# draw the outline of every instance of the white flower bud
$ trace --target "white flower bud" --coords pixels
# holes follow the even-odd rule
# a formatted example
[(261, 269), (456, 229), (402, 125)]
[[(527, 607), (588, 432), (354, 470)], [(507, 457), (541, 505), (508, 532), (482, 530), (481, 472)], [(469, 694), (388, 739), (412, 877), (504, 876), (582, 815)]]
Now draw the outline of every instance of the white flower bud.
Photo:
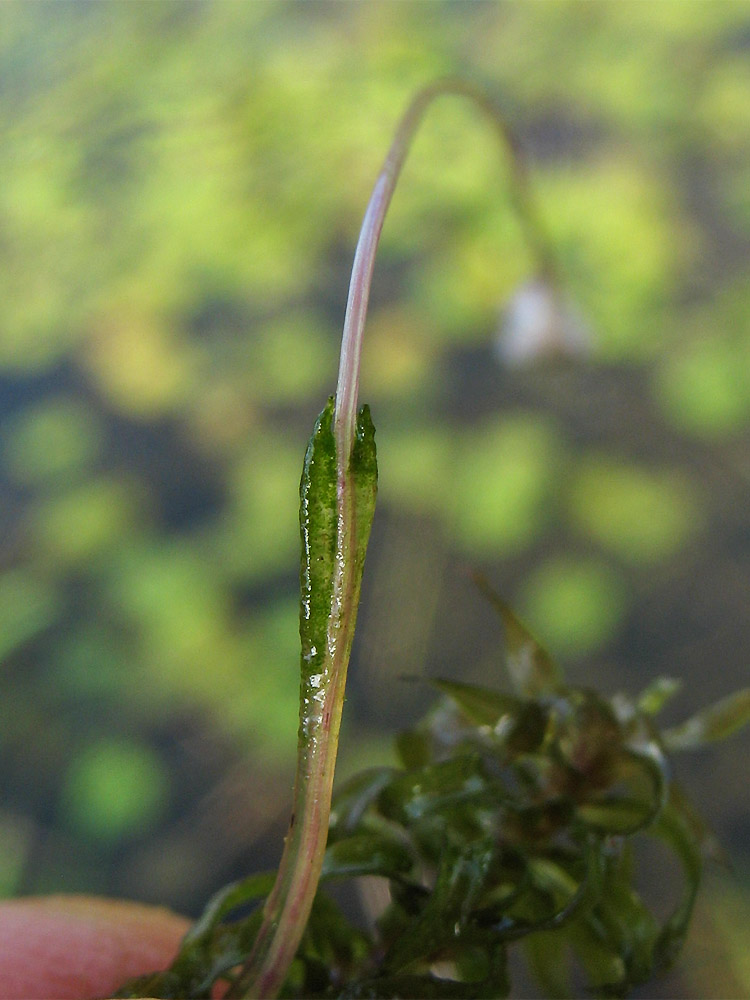
[(501, 363), (510, 366), (519, 366), (543, 358), (563, 356), (584, 356), (588, 354), (591, 344), (590, 333), (577, 309), (562, 298), (561, 294), (547, 281), (537, 278), (525, 283), (519, 288), (503, 311), (496, 341), (496, 354)]

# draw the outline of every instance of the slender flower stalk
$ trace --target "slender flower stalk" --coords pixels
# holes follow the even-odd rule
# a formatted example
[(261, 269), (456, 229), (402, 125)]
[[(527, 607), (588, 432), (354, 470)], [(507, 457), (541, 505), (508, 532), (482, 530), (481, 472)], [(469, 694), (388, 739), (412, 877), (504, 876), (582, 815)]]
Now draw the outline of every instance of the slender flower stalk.
[[(556, 274), (550, 246), (532, 210), (524, 162), (499, 109), (481, 91), (464, 80), (442, 79), (420, 91), (403, 116), (367, 206), (355, 255), (344, 324), (335, 406), (322, 414), (307, 453), (301, 490), (303, 553), (301, 637), (303, 666), (299, 745), (292, 817), (276, 882), (264, 908), (263, 921), (249, 958), (226, 996), (272, 998), (279, 992), (298, 948), (312, 906), (322, 868), (327, 839), (334, 772), (348, 663), (356, 619), (363, 562), (374, 504), (376, 471), (369, 411), (357, 412), (362, 341), (377, 245), (395, 186), (417, 129), (432, 101), (441, 96), (453, 94), (468, 98), (489, 116), (510, 156), (510, 189), (540, 276), (554, 284)], [(330, 578), (325, 581), (323, 600), (325, 616), (319, 642), (314, 637), (315, 599), (314, 558), (325, 559), (314, 555), (316, 525), (305, 520), (308, 510), (326, 507), (306, 491), (305, 483), (325, 475), (319, 471), (330, 461), (333, 488), (331, 494), (332, 521), (327, 525), (334, 542), (330, 555)]]
[(463, 79), (450, 77), (438, 80), (418, 93), (402, 118), (373, 190), (364, 217), (353, 264), (341, 347), (334, 424), (338, 456), (346, 456), (351, 449), (358, 396), (361, 349), (376, 251), (383, 225), (399, 176), (417, 130), (430, 104), (439, 96), (454, 95), (466, 97), (489, 118), (509, 156), (509, 187), (514, 207), (533, 258), (537, 277), (554, 287), (559, 284), (558, 270), (551, 244), (536, 214), (530, 192), (525, 158), (500, 109), (482, 90)]

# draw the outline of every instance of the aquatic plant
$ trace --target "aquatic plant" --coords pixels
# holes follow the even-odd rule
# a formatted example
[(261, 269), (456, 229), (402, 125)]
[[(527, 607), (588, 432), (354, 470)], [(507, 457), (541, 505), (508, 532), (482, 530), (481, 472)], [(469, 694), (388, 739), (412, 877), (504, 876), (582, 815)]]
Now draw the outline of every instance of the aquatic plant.
[[(743, 690), (672, 729), (660, 730), (655, 716), (680, 685), (661, 678), (637, 696), (604, 697), (593, 689), (569, 686), (554, 661), (481, 576), (475, 582), (497, 609), (505, 634), (505, 666), (512, 690), (480, 688), (447, 680), (431, 681), (440, 698), (428, 717), (398, 739), (399, 767), (368, 770), (332, 793), (347, 670), (378, 483), (374, 430), (368, 407), (358, 408), (360, 356), (375, 254), (388, 206), (415, 131), (434, 99), (451, 94), (467, 98), (489, 118), (509, 154), (511, 192), (538, 270), (514, 319), (508, 358), (579, 349), (585, 341), (581, 325), (565, 300), (551, 247), (533, 208), (524, 160), (502, 113), (481, 90), (462, 80), (441, 80), (418, 93), (401, 121), (367, 207), (354, 261), (345, 320), (337, 388), (316, 422), (304, 460), (300, 489), (301, 685), (296, 775), (290, 824), (278, 872), (252, 876), (219, 892), (186, 936), (171, 969), (127, 983), (117, 996), (209, 997), (217, 986), (226, 997), (496, 997), (509, 995), (508, 948), (520, 947), (541, 989), (552, 997), (570, 996), (582, 987), (601, 996), (622, 996), (674, 962), (685, 938), (706, 853), (719, 852), (713, 838), (670, 773), (669, 754), (727, 736), (750, 719), (750, 689)], [(675, 855), (683, 874), (683, 890), (665, 919), (657, 919), (637, 889), (639, 837), (658, 841)], [(324, 891), (327, 883), (368, 877), (386, 880), (387, 900), (368, 927), (355, 925)]]

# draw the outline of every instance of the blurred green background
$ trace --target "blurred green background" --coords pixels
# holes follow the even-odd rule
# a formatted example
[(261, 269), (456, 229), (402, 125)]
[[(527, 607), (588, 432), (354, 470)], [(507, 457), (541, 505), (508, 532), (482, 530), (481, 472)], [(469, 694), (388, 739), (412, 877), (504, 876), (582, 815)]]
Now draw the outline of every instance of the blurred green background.
[[(0, 591), (0, 892), (85, 891), (160, 901), (191, 914), (230, 877), (276, 864), (289, 808), (297, 712), (298, 482), (306, 439), (334, 383), (349, 270), (361, 215), (396, 121), (414, 89), (444, 73), (469, 73), (497, 93), (531, 161), (535, 200), (558, 253), (568, 290), (593, 334), (589, 361), (509, 370), (495, 360), (498, 313), (533, 267), (506, 189), (508, 164), (490, 131), (468, 104), (447, 98), (431, 111), (396, 193), (376, 269), (361, 387), (378, 427), (381, 485), (346, 711), (340, 771), (390, 759), (390, 738), (430, 702), (424, 687), (399, 678), (429, 673), (497, 683), (500, 652), (498, 624), (466, 575), (480, 567), (579, 682), (636, 691), (657, 673), (684, 678), (674, 720), (748, 682), (750, 549), (750, 6), (746, 3), (192, 3), (15, 3), (0, 9)], [(656, 996), (742, 996), (750, 993), (750, 819), (746, 735), (680, 765), (680, 773), (734, 858), (736, 874), (712, 876), (700, 906), (690, 954)]]

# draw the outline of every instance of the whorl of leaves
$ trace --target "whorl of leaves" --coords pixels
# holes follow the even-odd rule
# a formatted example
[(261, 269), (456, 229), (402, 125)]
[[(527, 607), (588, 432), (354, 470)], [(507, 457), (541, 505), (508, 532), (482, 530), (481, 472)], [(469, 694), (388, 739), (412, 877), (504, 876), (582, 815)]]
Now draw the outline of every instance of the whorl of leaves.
[[(368, 876), (386, 880), (389, 900), (368, 931), (355, 927), (321, 888), (282, 996), (319, 998), (456, 997), (501, 997), (509, 993), (508, 947), (519, 946), (542, 992), (553, 997), (569, 996), (582, 986), (597, 995), (620, 997), (672, 964), (684, 940), (707, 849), (715, 847), (711, 837), (670, 775), (664, 743), (652, 719), (678, 686), (659, 680), (634, 701), (620, 694), (608, 700), (594, 691), (567, 686), (558, 669), (507, 607), (492, 595), (505, 624), (508, 669), (515, 689), (511, 694), (448, 681), (433, 681), (442, 697), (425, 721), (397, 741), (402, 767), (373, 769), (358, 776), (340, 790), (334, 805), (322, 883)], [(214, 983), (228, 981), (249, 952), (260, 918), (259, 908), (237, 919), (236, 912), (262, 899), (273, 879), (261, 874), (229, 887), (218, 894), (186, 937), (172, 969), (129, 983), (118, 996), (209, 997)], [(669, 916), (660, 923), (637, 892), (634, 841), (653, 837), (673, 852), (683, 872), (683, 889)], [(721, 702), (723, 716), (732, 715), (733, 729), (749, 716), (746, 691), (737, 694), (734, 714)], [(694, 721), (672, 732), (698, 731)], [(717, 709), (709, 709), (700, 717), (712, 719)]]

